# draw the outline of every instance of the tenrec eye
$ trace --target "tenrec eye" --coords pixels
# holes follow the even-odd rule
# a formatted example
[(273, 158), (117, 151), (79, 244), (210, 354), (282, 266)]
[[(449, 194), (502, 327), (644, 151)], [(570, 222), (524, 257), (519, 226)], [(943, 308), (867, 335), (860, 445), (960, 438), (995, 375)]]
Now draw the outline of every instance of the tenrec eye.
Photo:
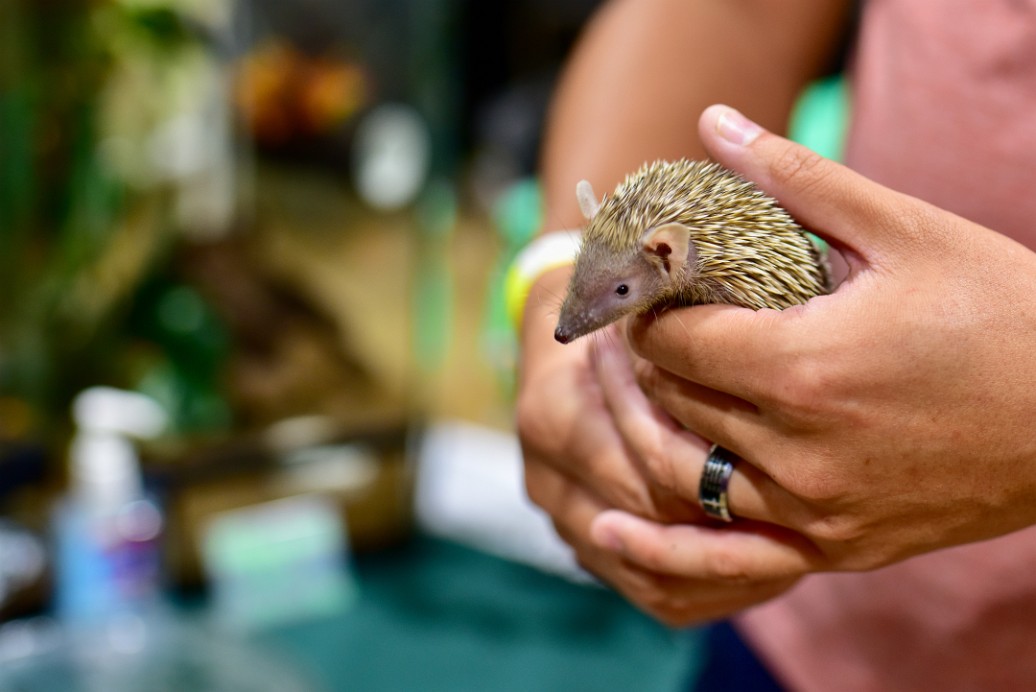
[(629, 286), (625, 284), (621, 284), (617, 286), (615, 291), (617, 295), (624, 296), (629, 293)]

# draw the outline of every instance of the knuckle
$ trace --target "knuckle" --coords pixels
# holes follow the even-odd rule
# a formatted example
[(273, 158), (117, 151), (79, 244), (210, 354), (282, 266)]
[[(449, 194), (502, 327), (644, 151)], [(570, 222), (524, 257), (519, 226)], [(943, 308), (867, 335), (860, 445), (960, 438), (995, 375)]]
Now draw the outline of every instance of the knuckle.
[(679, 493), (680, 489), (676, 471), (671, 459), (661, 455), (653, 456), (645, 462), (651, 480), (662, 490), (669, 493)]
[(650, 481), (660, 489), (669, 492), (677, 491), (678, 481), (670, 448), (659, 437), (655, 437), (645, 442), (638, 452), (639, 462)]
[(771, 173), (775, 179), (784, 184), (790, 184), (801, 190), (812, 188), (822, 184), (823, 176), (819, 174), (825, 161), (823, 157), (808, 148), (800, 146), (788, 146), (775, 160), (772, 166)]
[(778, 409), (783, 416), (792, 418), (798, 423), (811, 425), (817, 423), (824, 413), (824, 405), (836, 380), (831, 375), (822, 364), (807, 358), (798, 358), (786, 368), (783, 379), (783, 385), (777, 393)]
[(896, 550), (896, 543), (875, 536), (887, 536), (885, 532), (876, 530), (875, 526), (857, 515), (833, 514), (817, 517), (803, 528), (823, 553), (828, 564), (840, 570), (864, 571), (879, 568), (908, 556), (909, 554)]
[(941, 219), (937, 218), (933, 208), (926, 204), (920, 203), (898, 204), (896, 211), (897, 217), (908, 231), (919, 238), (930, 239), (933, 233), (937, 233), (945, 224), (940, 223)]
[(642, 486), (623, 478), (616, 477), (609, 483), (609, 477), (605, 476), (600, 485), (602, 493), (612, 505), (648, 517), (653, 517), (657, 515), (650, 496), (646, 489)]
[(924, 244), (928, 248), (937, 243), (952, 242), (945, 232), (945, 221), (937, 217), (934, 207), (918, 201), (897, 199), (894, 208), (886, 210), (886, 216), (895, 227), (895, 237), (902, 243)]
[(828, 507), (838, 504), (845, 496), (845, 489), (843, 480), (832, 471), (826, 471), (824, 464), (812, 464), (809, 459), (796, 459), (796, 470), (791, 472), (787, 478), (779, 479), (780, 483), (796, 496), (814, 506), (821, 506)]
[(770, 393), (769, 407), (778, 418), (788, 425), (789, 429), (804, 432), (828, 429), (837, 423), (858, 419), (858, 410), (853, 404), (856, 394), (871, 375), (860, 367), (858, 353), (838, 343), (823, 343), (808, 351), (780, 356), (781, 370)]
[(807, 531), (814, 540), (823, 543), (845, 546), (855, 543), (861, 537), (862, 531), (859, 525), (850, 517), (838, 514), (828, 513), (815, 519), (807, 526)]

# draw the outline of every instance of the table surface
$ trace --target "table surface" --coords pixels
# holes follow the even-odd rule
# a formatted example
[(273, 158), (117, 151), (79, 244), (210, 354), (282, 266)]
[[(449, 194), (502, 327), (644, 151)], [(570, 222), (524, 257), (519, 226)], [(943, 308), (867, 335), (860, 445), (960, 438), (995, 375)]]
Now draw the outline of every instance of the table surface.
[(683, 689), (695, 662), (696, 632), (676, 632), (659, 625), (604, 588), (577, 584), (442, 540), (418, 537), (397, 549), (358, 557), (355, 567), (360, 589), (359, 599), (346, 613), (333, 618), (280, 627), (257, 636), (257, 643), (292, 661), (320, 687), (330, 690), (398, 691), (533, 690), (586, 691)]

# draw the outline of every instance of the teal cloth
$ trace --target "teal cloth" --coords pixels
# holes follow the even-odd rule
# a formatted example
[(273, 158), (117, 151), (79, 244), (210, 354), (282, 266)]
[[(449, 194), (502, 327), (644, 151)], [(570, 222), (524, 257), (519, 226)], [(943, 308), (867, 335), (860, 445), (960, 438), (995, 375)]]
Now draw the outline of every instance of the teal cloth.
[(259, 636), (257, 642), (287, 657), (326, 690), (399, 691), (540, 691), (587, 692), (676, 690), (684, 687), (695, 664), (697, 632), (674, 632), (654, 622), (606, 589), (582, 586), (443, 541), (419, 537), (401, 550), (361, 557), (356, 565), (361, 593), (356, 606), (340, 617), (284, 627)]

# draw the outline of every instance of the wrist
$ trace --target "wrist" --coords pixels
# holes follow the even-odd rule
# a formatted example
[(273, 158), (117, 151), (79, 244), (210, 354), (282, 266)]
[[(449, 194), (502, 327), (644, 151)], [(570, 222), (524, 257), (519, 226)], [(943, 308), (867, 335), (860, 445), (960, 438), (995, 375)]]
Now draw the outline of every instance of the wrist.
[[(516, 332), (522, 334), (526, 308), (532, 303), (534, 286), (546, 275), (556, 273), (555, 270), (569, 267), (573, 264), (580, 245), (581, 235), (580, 231), (556, 231), (540, 235), (522, 249), (515, 258), (510, 267), (505, 280), (505, 292), (508, 315)], [(561, 291), (554, 294), (555, 299), (549, 303), (556, 312), (558, 296), (563, 295), (564, 286)]]
[(571, 267), (562, 266), (549, 270), (540, 275), (530, 288), (518, 335), (518, 380), (520, 385), (543, 368), (552, 369), (551, 363), (576, 357), (581, 349), (558, 343), (553, 336), (559, 310), (571, 273)]

